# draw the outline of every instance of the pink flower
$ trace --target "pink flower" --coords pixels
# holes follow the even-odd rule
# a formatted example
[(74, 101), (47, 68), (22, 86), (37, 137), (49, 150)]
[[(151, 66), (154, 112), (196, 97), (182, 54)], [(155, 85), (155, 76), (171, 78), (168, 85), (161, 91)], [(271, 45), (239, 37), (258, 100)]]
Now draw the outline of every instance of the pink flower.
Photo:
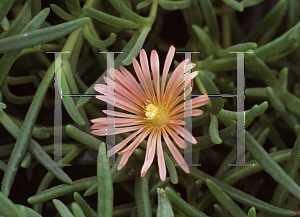
[[(203, 114), (203, 111), (199, 109), (193, 109), (209, 103), (210, 101), (207, 96), (200, 96), (186, 102), (185, 106), (192, 106), (193, 110), (184, 112), (184, 103), (182, 102), (187, 95), (191, 93), (190, 89), (183, 94), (184, 87), (199, 73), (195, 72), (186, 75), (184, 72), (193, 68), (195, 64), (188, 64), (188, 59), (180, 63), (174, 71), (166, 85), (167, 75), (169, 71), (175, 51), (175, 47), (171, 46), (168, 52), (165, 62), (162, 75), (162, 80), (160, 83), (159, 62), (159, 58), (156, 51), (152, 50), (150, 58), (151, 72), (149, 68), (147, 55), (144, 49), (140, 51), (140, 65), (136, 59), (132, 58), (133, 65), (139, 81), (136, 80), (128, 70), (121, 66), (120, 67), (121, 72), (112, 68), (109, 71), (110, 75), (115, 78), (115, 82), (107, 77), (103, 77), (107, 85), (97, 84), (93, 87), (96, 91), (105, 95), (99, 95), (95, 98), (104, 101), (125, 111), (124, 113), (115, 111), (103, 110), (105, 114), (114, 116), (109, 122), (107, 117), (90, 120), (94, 123), (92, 133), (96, 135), (103, 136), (107, 136), (107, 128), (112, 129), (115, 127), (115, 134), (136, 131), (107, 152), (109, 157), (116, 153), (123, 155), (117, 169), (120, 170), (126, 163), (133, 152), (148, 135), (146, 155), (144, 164), (141, 171), (141, 176), (144, 176), (154, 160), (155, 152), (157, 150), (159, 172), (161, 180), (165, 180), (166, 176), (166, 168), (162, 146), (162, 137), (175, 159), (185, 172), (189, 174), (189, 168), (186, 164), (183, 157), (173, 143), (172, 138), (181, 149), (185, 148), (184, 135), (186, 140), (193, 144), (197, 143), (196, 139), (186, 130), (181, 126), (185, 124), (182, 118), (189, 116), (198, 116)], [(108, 91), (115, 91), (115, 101), (105, 96)], [(132, 140), (135, 136), (136, 138), (128, 147), (121, 151), (120, 150)], [(151, 75), (152, 73), (154, 84), (153, 88)]]

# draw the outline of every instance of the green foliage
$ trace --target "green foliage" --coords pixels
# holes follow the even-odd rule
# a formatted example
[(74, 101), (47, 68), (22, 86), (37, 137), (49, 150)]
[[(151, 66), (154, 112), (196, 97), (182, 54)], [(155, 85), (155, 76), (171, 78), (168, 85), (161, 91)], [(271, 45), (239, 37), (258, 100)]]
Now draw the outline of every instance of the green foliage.
[[(300, 4), (298, 0), (281, 0), (269, 7), (271, 0), (224, 0), (220, 1), (200, 0), (111, 0), (107, 1), (87, 0), (42, 1), (38, 0), (0, 0), (0, 179), (1, 183), (0, 200), (0, 216), (11, 217), (60, 216), (64, 217), (129, 216), (156, 216), (161, 217), (186, 216), (249, 217), (264, 216), (268, 217), (295, 216), (300, 204), (299, 172), (300, 162), (300, 61)], [(91, 134), (91, 119), (107, 116), (100, 110), (106, 110), (106, 104), (95, 99), (94, 84), (105, 84), (104, 78), (107, 74), (107, 52), (114, 51), (114, 67), (119, 70), (122, 64), (134, 75), (131, 64), (143, 48), (148, 55), (155, 48), (159, 54), (161, 73), (164, 66), (163, 60), (170, 45), (174, 45), (177, 51), (201, 51), (192, 55), (198, 74), (194, 79), (193, 94), (224, 95), (236, 94), (237, 55), (229, 52), (244, 52), (245, 84), (245, 163), (254, 166), (227, 166), (236, 162), (236, 121), (237, 117), (235, 97), (210, 97), (210, 103), (200, 109), (205, 113), (199, 117), (193, 117), (193, 130), (197, 143), (192, 146), (192, 153), (179, 149), (179, 153), (193, 157), (193, 163), (202, 167), (189, 166), (190, 172), (186, 175), (172, 155), (166, 143), (162, 140), (163, 154), (167, 170), (166, 180), (159, 180), (157, 156), (144, 177), (139, 174), (146, 156), (147, 137), (139, 146), (122, 169), (118, 170), (122, 155), (111, 156), (116, 160), (114, 165), (109, 165), (109, 159), (106, 152), (112, 147), (106, 137), (97, 137)], [(53, 85), (55, 70), (61, 70), (62, 111), (63, 115), (61, 130), (62, 145), (59, 151), (54, 143), (54, 129), (59, 126), (53, 126), (54, 90)], [(62, 65), (58, 67), (48, 51), (62, 51)], [(175, 60), (171, 65), (170, 73), (183, 59), (183, 55), (175, 54)], [(114, 137), (115, 145), (127, 138), (132, 133), (124, 133)], [(53, 159), (60, 153), (62, 158), (56, 163)], [(250, 14), (258, 9), (264, 14)]]

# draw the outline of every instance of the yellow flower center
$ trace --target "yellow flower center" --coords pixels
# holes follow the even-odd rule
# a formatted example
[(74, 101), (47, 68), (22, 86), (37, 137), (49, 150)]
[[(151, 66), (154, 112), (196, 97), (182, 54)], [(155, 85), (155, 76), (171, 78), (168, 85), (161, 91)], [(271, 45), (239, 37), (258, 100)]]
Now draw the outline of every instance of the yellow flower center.
[(158, 109), (155, 105), (151, 104), (150, 104), (146, 106), (146, 109), (145, 114), (147, 118), (151, 120), (154, 119), (157, 113)]
[(145, 106), (145, 110), (144, 110), (146, 118), (152, 125), (157, 126), (161, 126), (165, 124), (167, 122), (168, 118), (167, 110), (166, 109), (162, 107), (158, 107), (155, 105), (151, 103)]

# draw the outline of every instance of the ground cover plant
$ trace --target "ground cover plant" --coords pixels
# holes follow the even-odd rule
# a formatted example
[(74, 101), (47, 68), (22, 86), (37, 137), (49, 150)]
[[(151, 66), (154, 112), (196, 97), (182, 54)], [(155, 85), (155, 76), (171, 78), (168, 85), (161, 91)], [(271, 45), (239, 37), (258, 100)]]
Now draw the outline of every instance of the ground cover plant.
[[(300, 0), (101, 0), (58, 0), (52, 1), (30, 0), (0, 0), (0, 178), (1, 182), (0, 201), (0, 216), (10, 217), (19, 216), (74, 216), (78, 217), (111, 216), (161, 216), (263, 217), (299, 216), (300, 199), (299, 175), (300, 157), (300, 73), (299, 69), (300, 49)], [(237, 117), (244, 117), (244, 141), (239, 141), (243, 146), (237, 146)], [(242, 83), (244, 111), (237, 112), (239, 94), (237, 90)], [(237, 147), (245, 147), (245, 154), (237, 155)], [(237, 157), (241, 156), (246, 165), (237, 165)], [(115, 165), (110, 165), (110, 158), (115, 153)], [(185, 145), (191, 145), (193, 151), (185, 152)], [(231, 52), (244, 52), (243, 56)], [(190, 158), (192, 166), (185, 164)], [(242, 68), (242, 80), (238, 73)], [(115, 144), (115, 150), (109, 145)]]

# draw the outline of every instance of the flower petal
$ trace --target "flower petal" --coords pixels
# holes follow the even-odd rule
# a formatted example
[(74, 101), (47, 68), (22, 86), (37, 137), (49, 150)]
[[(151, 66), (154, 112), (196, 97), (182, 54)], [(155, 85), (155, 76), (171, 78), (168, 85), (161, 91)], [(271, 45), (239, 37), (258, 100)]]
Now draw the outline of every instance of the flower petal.
[(130, 122), (126, 123), (121, 123), (115, 124), (117, 123), (108, 124), (110, 123), (106, 124), (95, 124), (91, 126), (91, 129), (99, 129), (106, 128), (106, 127), (110, 130), (112, 130), (117, 127), (124, 127), (137, 125), (141, 125), (143, 123), (139, 121), (135, 121), (137, 122), (128, 123)]
[(156, 92), (157, 100), (160, 105), (161, 99), (159, 83), (160, 81), (159, 66), (159, 58), (157, 52), (154, 50), (152, 50), (150, 58), (151, 69), (153, 74), (153, 78)]
[(171, 120), (169, 119), (167, 123), (168, 124), (172, 124), (185, 125), (185, 121), (183, 120)]
[[(169, 111), (180, 102), (185, 99), (185, 98), (191, 94), (191, 88), (188, 88), (192, 79), (197, 76), (198, 72), (196, 71), (190, 74), (185, 74), (184, 81), (177, 89), (174, 94), (172, 93), (171, 92), (171, 97), (170, 101), (169, 101), (171, 105), (168, 106), (168, 111)], [(183, 92), (179, 97), (177, 96), (182, 92)]]
[(108, 156), (109, 157), (116, 153), (121, 149), (133, 138), (140, 133), (141, 133), (142, 129), (140, 130), (139, 130), (133, 133), (121, 142), (116, 145), (107, 152)]
[(166, 125), (165, 129), (170, 135), (179, 147), (182, 149), (186, 148), (186, 145), (183, 139), (173, 132), (173, 130), (172, 130), (167, 126)]
[(104, 124), (113, 123), (117, 124), (122, 123), (130, 123), (138, 121), (136, 119), (124, 118), (107, 117), (102, 117), (100, 118), (92, 119), (91, 122), (97, 124)]
[(148, 100), (152, 100), (152, 95), (151, 95), (145, 80), (145, 78), (141, 68), (138, 62), (135, 58), (132, 58), (132, 62), (136, 73), (139, 80), (148, 98)]
[[(134, 83), (123, 75), (121, 72), (116, 69), (114, 69), (115, 71), (116, 82), (123, 85), (126, 89), (136, 96), (136, 98), (140, 99), (140, 101), (144, 101), (146, 99), (146, 95), (145, 94), (139, 86), (137, 86), (141, 89), (139, 89), (135, 86), (139, 84), (134, 85)], [(120, 66), (123, 70), (124, 71), (128, 71), (125, 68)], [(110, 73), (112, 73), (111, 70)]]
[(108, 115), (114, 116), (117, 117), (131, 118), (138, 119), (143, 119), (144, 117), (142, 116), (130, 114), (120, 112), (109, 110), (102, 110), (102, 112)]
[(121, 85), (118, 81), (117, 83), (110, 79), (106, 77), (103, 78), (105, 81), (114, 92), (111, 93), (115, 93), (116, 96), (124, 98), (132, 102), (141, 107), (143, 107), (143, 101), (139, 98), (135, 96), (132, 92), (133, 91), (128, 91), (122, 83)]
[(162, 95), (163, 95), (166, 83), (167, 74), (168, 74), (170, 68), (175, 52), (175, 48), (174, 46), (170, 46), (167, 56), (165, 60), (163, 71), (162, 77), (161, 90)]
[(202, 96), (197, 97), (187, 101), (188, 102), (182, 103), (173, 109), (169, 112), (169, 116), (172, 116), (178, 113), (183, 112), (184, 112), (184, 106), (189, 107), (191, 106), (191, 102), (192, 104), (192, 108), (196, 108), (207, 104), (210, 103), (209, 97), (205, 95), (200, 95)]
[[(174, 93), (181, 84), (184, 83), (185, 77), (185, 71), (187, 71), (191, 69), (197, 65), (195, 64), (186, 64), (185, 62), (190, 60), (188, 59), (187, 59), (182, 62), (183, 64), (178, 65), (178, 66), (175, 70), (170, 79), (168, 82), (168, 83), (165, 94), (165, 100), (167, 104), (169, 104), (171, 100)], [(182, 89), (183, 91), (183, 88)]]
[(175, 80), (179, 80), (184, 74), (184, 65), (188, 63), (189, 61), (189, 59), (186, 59), (180, 63), (176, 68), (172, 74), (169, 80), (165, 90), (165, 95), (167, 95), (169, 91), (170, 88), (175, 85)]
[(166, 179), (166, 166), (165, 162), (164, 155), (162, 147), (161, 138), (161, 131), (158, 132), (157, 145), (157, 151), (158, 163), (160, 179), (163, 181)]
[(125, 68), (122, 66), (120, 66), (120, 68), (121, 72), (122, 72), (129, 82), (131, 82), (132, 86), (135, 90), (136, 92), (141, 94), (141, 99), (142, 97), (144, 101), (145, 101), (147, 97), (144, 90), (140, 87), (138, 83), (131, 73)]
[(180, 152), (178, 150), (174, 145), (170, 139), (168, 135), (165, 131), (165, 130), (162, 131), (163, 137), (170, 151), (174, 158), (183, 170), (187, 173), (189, 173), (189, 168), (186, 163)]
[(128, 111), (133, 113), (142, 115), (143, 113), (143, 111), (139, 108), (133, 105), (128, 102), (123, 101), (123, 99), (118, 96), (115, 96), (115, 100), (112, 99), (107, 96), (96, 95), (96, 98), (109, 104), (122, 109), (126, 111)]
[(191, 115), (194, 116), (199, 116), (203, 114), (203, 111), (200, 109), (192, 109), (192, 113), (191, 110), (187, 111), (184, 112), (175, 116), (170, 117), (171, 120), (176, 119), (187, 117), (190, 117)]
[(156, 130), (155, 130), (150, 134), (147, 145), (145, 161), (142, 167), (141, 172), (141, 177), (142, 177), (146, 174), (154, 159), (156, 146), (156, 143), (158, 131)]
[(153, 96), (155, 95), (152, 83), (151, 75), (150, 73), (148, 61), (147, 55), (144, 49), (143, 48), (140, 52), (140, 62), (142, 69), (143, 75), (144, 73), (145, 80), (149, 90), (150, 90), (151, 95)]
[(176, 124), (170, 124), (172, 123), (168, 124), (168, 126), (169, 126), (175, 130), (177, 132), (186, 140), (192, 143), (193, 144), (197, 144), (197, 142), (195, 138), (193, 137), (191, 133), (184, 128)]
[[(129, 132), (140, 129), (143, 125), (139, 125), (139, 126), (128, 127), (122, 128), (114, 128), (113, 127), (109, 129), (104, 128), (92, 131), (91, 133), (95, 135), (102, 136), (118, 134), (126, 132)], [(113, 128), (114, 130), (114, 131), (113, 133)]]
[(145, 138), (149, 133), (150, 131), (148, 130), (143, 132), (129, 145), (126, 149), (128, 150), (125, 152), (124, 151), (117, 153), (119, 154), (124, 153), (118, 166), (117, 169), (118, 170), (122, 169), (122, 168), (127, 162), (129, 158), (133, 152), (138, 146)]

